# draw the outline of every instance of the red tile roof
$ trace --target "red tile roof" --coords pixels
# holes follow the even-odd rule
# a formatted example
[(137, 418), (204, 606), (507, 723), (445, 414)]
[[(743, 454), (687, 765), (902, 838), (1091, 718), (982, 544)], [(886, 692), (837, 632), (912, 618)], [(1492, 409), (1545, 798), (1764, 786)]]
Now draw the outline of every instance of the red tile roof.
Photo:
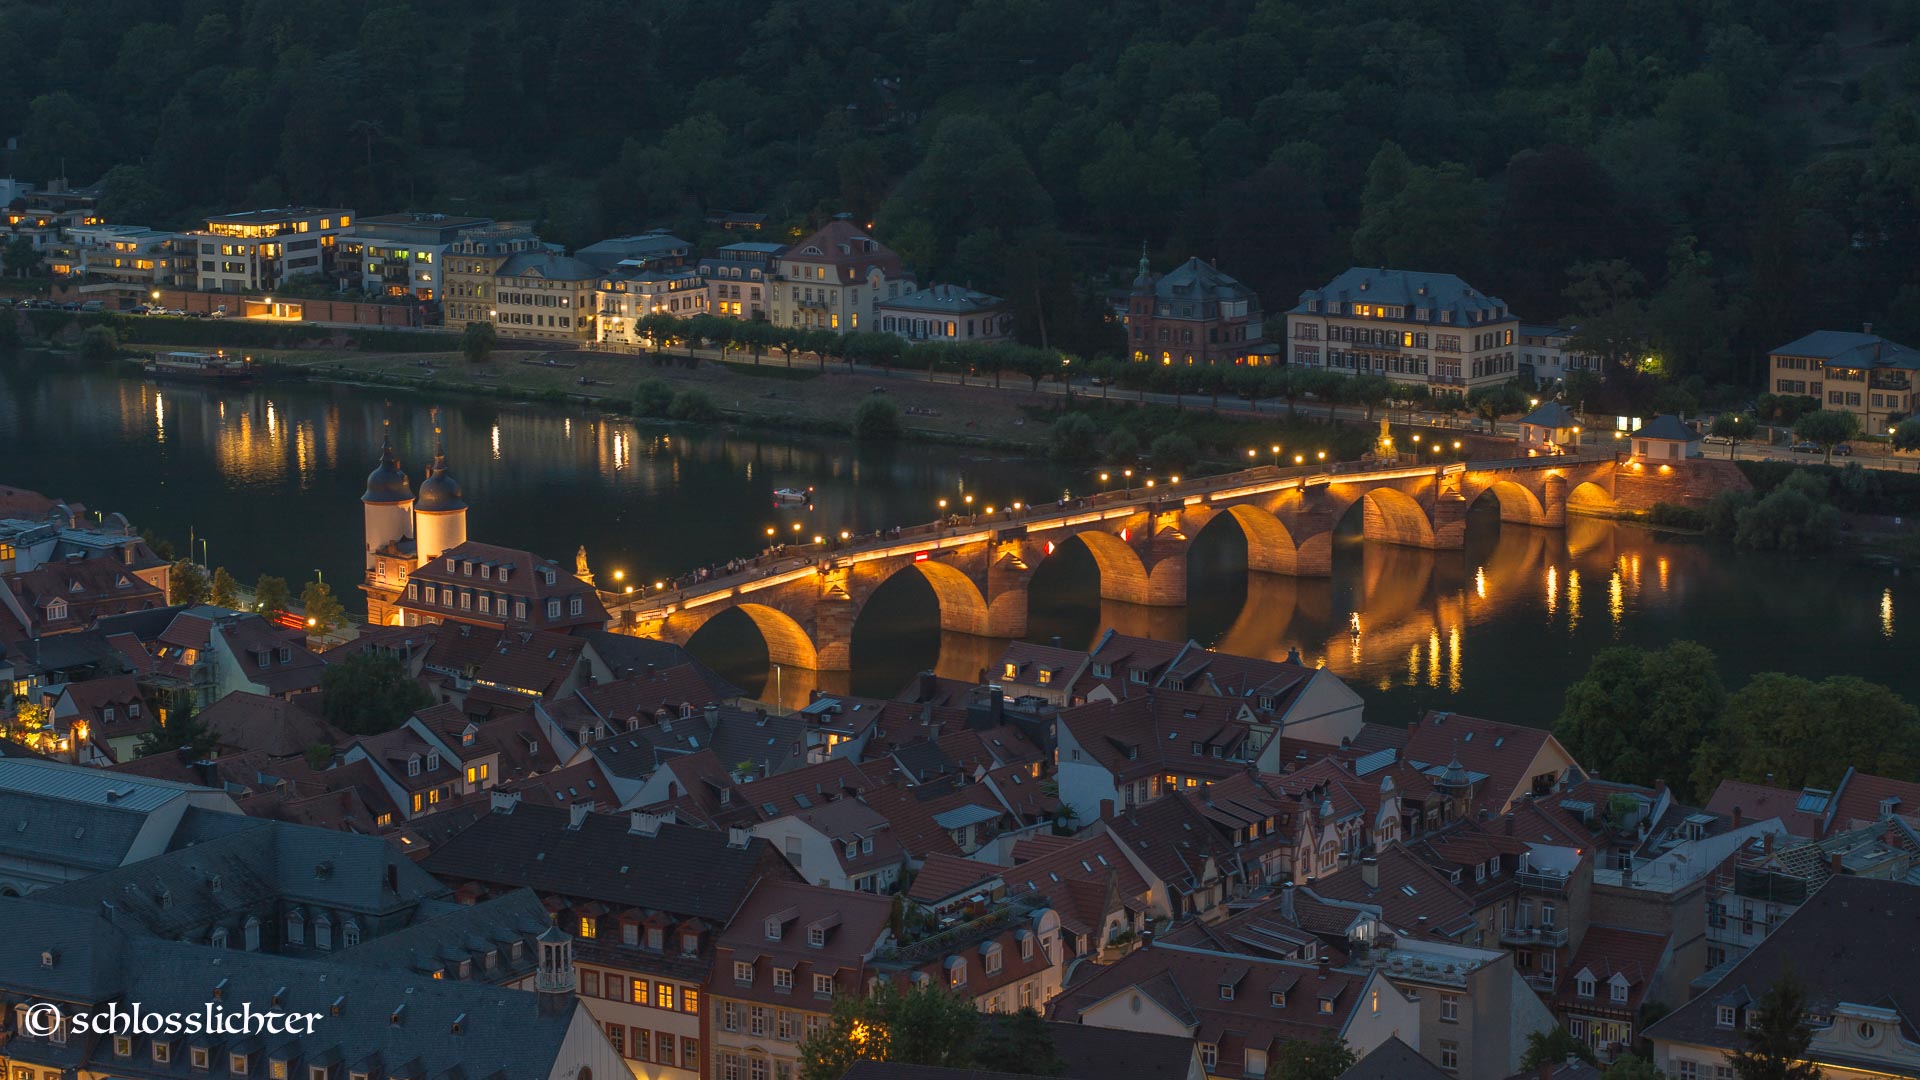
[(1824, 814), (1800, 810), (1797, 806), (1803, 792), (1728, 779), (1723, 780), (1715, 790), (1705, 809), (1717, 815), (1731, 817), (1737, 810), (1745, 822), (1779, 818), (1790, 835), (1808, 839), (1818, 839), (1825, 834)]
[(1470, 772), (1485, 773), (1489, 778), (1475, 795), (1474, 806), (1497, 814), (1505, 810), (1510, 797), (1529, 778), (1531, 769), (1552, 736), (1543, 729), (1501, 723), (1454, 713), (1430, 711), (1410, 734), (1404, 753), (1405, 758), (1430, 766), (1446, 766), (1456, 759)]
[[(1635, 1016), (1661, 966), (1668, 948), (1669, 936), (1602, 925), (1592, 925), (1587, 930), (1574, 956), (1562, 969), (1564, 977), (1553, 996), (1556, 1008), (1578, 1012), (1597, 1011)], [(1624, 1003), (1612, 1002), (1608, 983), (1617, 972), (1629, 983), (1629, 999)], [(1596, 982), (1594, 996), (1582, 998), (1578, 993), (1578, 977), (1583, 970), (1593, 973)]]

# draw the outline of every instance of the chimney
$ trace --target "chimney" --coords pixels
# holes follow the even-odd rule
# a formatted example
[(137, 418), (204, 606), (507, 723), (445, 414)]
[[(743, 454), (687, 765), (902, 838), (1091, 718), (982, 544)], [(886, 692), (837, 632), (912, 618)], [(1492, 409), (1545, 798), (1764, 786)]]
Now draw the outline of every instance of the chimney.
[(1291, 880), (1282, 884), (1281, 901), (1281, 915), (1289, 923), (1294, 923), (1296, 919), (1295, 896), (1295, 885)]
[(1742, 827), (1743, 819), (1742, 807), (1736, 804), (1732, 809), (1732, 827), (1735, 831)]
[(1869, 321), (1862, 324), (1862, 333), (1870, 336), (1873, 332), (1873, 323)]
[(728, 831), (728, 847), (738, 849), (744, 849), (749, 845), (752, 835), (748, 829), (737, 827), (731, 827)]
[(704, 707), (704, 717), (710, 732), (717, 731), (720, 720), (720, 711), (718, 705), (710, 703)]
[(495, 789), (490, 791), (490, 812), (508, 814), (512, 812), (519, 802), (520, 797), (517, 792), (506, 792)]
[(1763, 834), (1763, 853), (1771, 853), (1774, 846), (1774, 834), (1770, 832)]
[(631, 814), (629, 833), (650, 837), (657, 835), (661, 821), (658, 815), (642, 811), (636, 811)]
[(1062, 635), (1057, 635), (1052, 635), (1050, 641), (1053, 648), (1063, 648), (1063, 642)]
[(1370, 855), (1362, 857), (1360, 864), (1362, 880), (1368, 888), (1378, 888), (1378, 865), (1376, 857)]
[(1103, 821), (1110, 821), (1116, 819), (1115, 805), (1114, 800), (1108, 799), (1103, 799), (1099, 801), (1099, 819)]
[(1843, 856), (1840, 852), (1833, 852), (1830, 856), (1830, 866), (1833, 873), (1837, 876), (1844, 873)]
[[(918, 700), (923, 702), (929, 701), (934, 697), (937, 690), (937, 678), (932, 670), (923, 670), (918, 677)], [(984, 678), (980, 681), (985, 682)]]
[(569, 831), (578, 831), (592, 809), (592, 804), (588, 802), (577, 802), (569, 805)]
[(1287, 663), (1299, 666), (1302, 662), (1301, 654), (1296, 646), (1290, 646), (1287, 656)]
[(1330, 971), (1330, 961), (1323, 955), (1318, 962), (1317, 969), (1317, 979), (1323, 981), (1329, 977)]
[(1551, 1080), (1554, 1072), (1558, 1066), (1558, 1063), (1548, 1060), (1543, 1060), (1538, 1063), (1536, 1076), (1537, 1080)]
[(993, 726), (999, 726), (1004, 720), (1004, 690), (996, 686), (989, 691), (989, 698), (990, 718)]

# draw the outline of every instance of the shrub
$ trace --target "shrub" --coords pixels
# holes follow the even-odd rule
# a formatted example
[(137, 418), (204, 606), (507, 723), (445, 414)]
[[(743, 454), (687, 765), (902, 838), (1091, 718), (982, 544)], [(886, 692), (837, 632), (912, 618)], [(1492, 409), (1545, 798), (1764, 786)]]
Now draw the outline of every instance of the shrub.
[(711, 397), (704, 392), (696, 389), (685, 389), (674, 394), (667, 408), (667, 416), (672, 419), (686, 421), (710, 422), (720, 419), (720, 411)]
[(1110, 462), (1117, 464), (1130, 464), (1139, 458), (1141, 447), (1138, 439), (1131, 431), (1120, 427), (1108, 433), (1100, 442), (1100, 456)]
[(1648, 521), (1657, 526), (1690, 529), (1706, 529), (1708, 521), (1708, 516), (1705, 510), (1662, 502), (1654, 504), (1648, 515)]
[(871, 396), (855, 409), (852, 421), (852, 429), (855, 439), (863, 441), (890, 441), (898, 438), (901, 433), (901, 423), (898, 409), (889, 401), (882, 397)]
[(1098, 427), (1092, 418), (1082, 413), (1070, 413), (1055, 420), (1049, 432), (1049, 450), (1052, 457), (1059, 461), (1078, 464), (1088, 462), (1095, 458), (1099, 435)]
[(666, 417), (674, 398), (673, 388), (662, 379), (647, 379), (640, 382), (634, 391), (633, 402), (633, 410), (636, 415), (651, 417)]

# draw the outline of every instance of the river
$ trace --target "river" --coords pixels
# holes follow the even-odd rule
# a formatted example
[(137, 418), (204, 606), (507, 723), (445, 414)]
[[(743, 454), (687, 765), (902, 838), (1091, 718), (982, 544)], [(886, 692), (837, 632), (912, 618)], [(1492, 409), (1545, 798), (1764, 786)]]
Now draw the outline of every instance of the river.
[[(186, 551), (188, 540), (243, 581), (271, 572), (298, 584), (322, 573), (352, 610), (362, 610), (360, 493), (387, 431), (417, 485), (440, 429), (468, 502), (470, 536), (567, 560), (583, 544), (600, 581), (644, 582), (763, 547), (768, 527), (785, 536), (864, 530), (930, 519), (938, 499), (974, 495), (981, 504), (1047, 500), (1095, 488), (1091, 476), (1021, 456), (917, 444), (871, 448), (832, 438), (649, 425), (561, 408), (458, 399), (443, 406), (378, 390), (295, 382), (220, 388), (158, 383), (57, 366), (32, 353), (0, 358), (0, 481), (119, 512)], [(1402, 724), (1426, 708), (1446, 708), (1534, 726), (1552, 723), (1565, 687), (1601, 648), (1617, 643), (1654, 647), (1684, 637), (1714, 648), (1730, 685), (1759, 670), (1862, 675), (1920, 701), (1920, 677), (1903, 651), (1920, 598), (1912, 577), (1869, 563), (1736, 554), (1704, 542), (1591, 519), (1572, 518), (1564, 531), (1501, 524), (1493, 507), (1476, 507), (1465, 551), (1431, 552), (1361, 542), (1354, 519), (1343, 524), (1330, 580), (1247, 575), (1237, 527), (1211, 527), (1194, 540), (1188, 608), (1154, 610), (1098, 601), (1097, 571), (1080, 545), (1068, 545), (1035, 572), (1031, 636), (1083, 647), (1103, 629), (1195, 640), (1236, 653), (1280, 657), (1293, 647), (1347, 679), (1368, 698), (1368, 719)], [(825, 684), (888, 696), (928, 665), (951, 677), (974, 678), (1004, 644), (939, 632), (931, 593), (916, 575), (900, 575), (877, 592), (854, 630), (854, 671)], [(692, 648), (750, 691), (797, 701), (815, 681), (810, 672), (772, 672), (745, 617), (723, 616), (695, 637)], [(775, 509), (773, 488), (814, 485), (812, 509)]]

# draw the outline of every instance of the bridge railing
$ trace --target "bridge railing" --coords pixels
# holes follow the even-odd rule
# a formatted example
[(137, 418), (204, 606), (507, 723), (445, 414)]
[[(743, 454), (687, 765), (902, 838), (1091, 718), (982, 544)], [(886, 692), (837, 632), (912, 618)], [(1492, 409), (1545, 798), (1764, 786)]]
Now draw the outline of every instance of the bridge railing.
[[(823, 544), (779, 544), (753, 557), (745, 557), (676, 577), (667, 589), (612, 596), (607, 605), (612, 611), (670, 606), (801, 568), (818, 565), (847, 554), (923, 540), (937, 540), (968, 530), (1001, 528), (1061, 518), (1088, 511), (1179, 502), (1198, 494), (1323, 475), (1339, 476), (1413, 468), (1443, 468), (1411, 459), (1406, 465), (1388, 465), (1373, 460), (1289, 466), (1267, 464), (1223, 474), (1149, 486), (1143, 483), (1108, 489), (1085, 496), (1020, 507), (995, 507), (993, 513), (953, 514), (938, 520), (855, 535), (845, 540), (833, 537)], [(1576, 454), (1544, 458), (1520, 458), (1470, 461), (1463, 464), (1474, 470), (1589, 464), (1610, 460), (1612, 455)]]

